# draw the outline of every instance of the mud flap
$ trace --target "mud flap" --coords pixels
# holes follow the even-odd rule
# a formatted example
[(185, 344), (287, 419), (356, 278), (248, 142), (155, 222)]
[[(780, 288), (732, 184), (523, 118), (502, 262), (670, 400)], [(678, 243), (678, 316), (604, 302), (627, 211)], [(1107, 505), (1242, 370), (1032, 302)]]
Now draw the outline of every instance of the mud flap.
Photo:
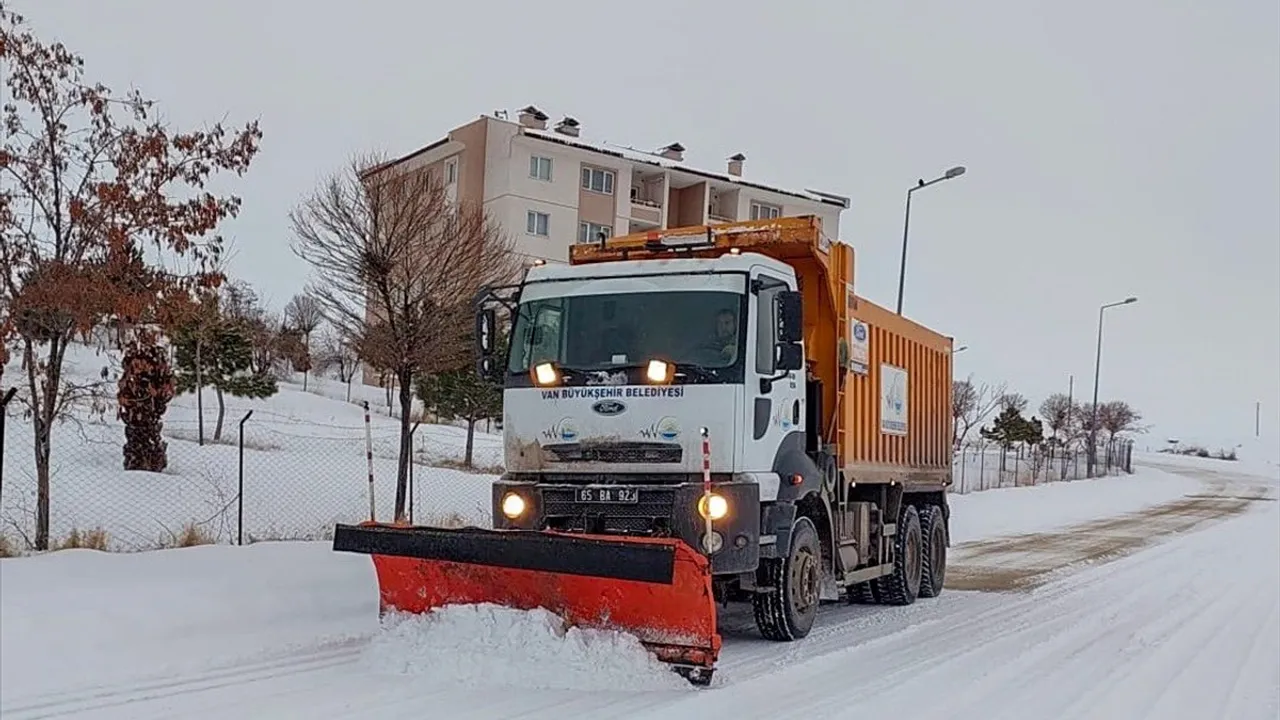
[(658, 659), (673, 665), (691, 679), (706, 677), (708, 682), (721, 648), (708, 559), (678, 539), (586, 535), (544, 531), (447, 528), (367, 523), (359, 525), (336, 525), (333, 550), (371, 555), (379, 583), (381, 609), (423, 614), (444, 605), (488, 603), (524, 610), (543, 608), (558, 615), (571, 625), (624, 631), (636, 636)]

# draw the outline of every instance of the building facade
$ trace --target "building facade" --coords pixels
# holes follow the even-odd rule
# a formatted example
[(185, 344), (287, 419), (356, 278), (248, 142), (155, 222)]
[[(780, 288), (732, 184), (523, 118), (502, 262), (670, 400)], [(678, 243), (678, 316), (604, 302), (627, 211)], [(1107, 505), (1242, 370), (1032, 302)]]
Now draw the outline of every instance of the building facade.
[(745, 156), (738, 154), (729, 158), (723, 171), (697, 168), (684, 163), (684, 147), (677, 142), (652, 152), (587, 140), (581, 137), (581, 124), (569, 116), (548, 127), (549, 116), (531, 105), (519, 111), (514, 121), (501, 111), (450, 130), (444, 138), (391, 162), (415, 168), (428, 166), (444, 180), (453, 199), (481, 203), (514, 239), (515, 250), (531, 262), (536, 259), (559, 263), (567, 262), (571, 243), (597, 241), (602, 233), (609, 236), (670, 228), (809, 214), (820, 216), (827, 236), (838, 239), (840, 215), (851, 204), (847, 198), (814, 190), (789, 190), (743, 176)]

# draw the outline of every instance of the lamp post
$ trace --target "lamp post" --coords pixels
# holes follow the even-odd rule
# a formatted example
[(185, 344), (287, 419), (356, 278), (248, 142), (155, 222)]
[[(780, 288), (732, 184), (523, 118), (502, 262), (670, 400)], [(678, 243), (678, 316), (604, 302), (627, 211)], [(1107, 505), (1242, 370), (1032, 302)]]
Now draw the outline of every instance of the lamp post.
[(1096, 440), (1098, 420), (1098, 395), (1102, 341), (1103, 318), (1105, 309), (1136, 303), (1137, 297), (1129, 297), (1121, 301), (1104, 304), (1099, 308), (1099, 315), (1095, 364), (1095, 370), (1090, 427), (1089, 451), (1087, 461), (1088, 472), (1086, 476), (1093, 478), (1096, 461)]
[(905, 270), (911, 201), (912, 193), (916, 191), (945, 180), (953, 179), (964, 174), (967, 169), (963, 166), (955, 166), (946, 171), (943, 175), (927, 182), (922, 179), (918, 180), (917, 185), (908, 189), (907, 194), (902, 247), (902, 252), (900, 264), (900, 272), (896, 311), (898, 315), (902, 315), (903, 296), (905, 277)]
[(953, 349), (951, 354), (954, 355), (964, 351), (968, 349), (968, 345), (963, 345), (959, 347), (954, 349)]

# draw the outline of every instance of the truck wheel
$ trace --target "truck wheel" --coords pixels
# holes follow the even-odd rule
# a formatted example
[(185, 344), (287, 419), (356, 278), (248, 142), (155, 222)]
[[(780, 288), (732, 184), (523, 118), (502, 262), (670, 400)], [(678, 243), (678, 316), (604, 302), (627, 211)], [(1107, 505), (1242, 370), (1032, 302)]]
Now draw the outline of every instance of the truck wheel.
[(920, 511), (922, 530), (922, 547), (921, 552), (922, 566), (919, 597), (932, 598), (941, 595), (945, 581), (947, 541), (945, 522), (941, 506), (933, 505), (924, 505)]
[(904, 502), (899, 514), (894, 542), (895, 553), (893, 574), (875, 579), (875, 594), (881, 602), (891, 605), (908, 605), (914, 603), (920, 591), (922, 563), (922, 536), (919, 516), (915, 507)]
[(753, 607), (756, 624), (764, 639), (776, 641), (788, 641), (803, 638), (808, 634), (814, 622), (819, 603), (821, 579), (821, 551), (816, 527), (809, 518), (799, 517), (793, 525), (789, 553), (785, 559), (771, 558), (761, 562), (764, 584), (773, 590), (753, 595)]
[(875, 596), (873, 582), (869, 581), (848, 587), (846, 591), (848, 601), (852, 604), (876, 604), (877, 600)]

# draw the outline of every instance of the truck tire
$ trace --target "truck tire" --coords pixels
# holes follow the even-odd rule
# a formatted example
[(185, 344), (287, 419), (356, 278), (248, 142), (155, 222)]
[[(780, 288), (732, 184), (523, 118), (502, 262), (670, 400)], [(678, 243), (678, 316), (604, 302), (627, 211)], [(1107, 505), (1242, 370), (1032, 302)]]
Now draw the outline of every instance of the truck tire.
[(866, 605), (871, 604), (875, 604), (878, 602), (874, 593), (874, 586), (872, 581), (869, 581), (850, 586), (846, 590), (847, 598), (849, 603)]
[(921, 584), (922, 556), (922, 536), (919, 516), (915, 507), (903, 501), (899, 514), (894, 542), (894, 569), (892, 574), (875, 579), (874, 594), (882, 603), (890, 605), (910, 605), (917, 599)]
[(786, 558), (771, 558), (760, 562), (765, 586), (773, 589), (753, 595), (753, 607), (756, 624), (763, 638), (774, 641), (790, 641), (805, 637), (813, 626), (819, 604), (821, 583), (821, 551), (818, 534), (812, 520), (803, 516), (796, 519), (791, 531), (790, 549)]
[(918, 596), (922, 598), (931, 598), (939, 596), (942, 592), (945, 580), (947, 547), (946, 526), (942, 508), (936, 505), (931, 504), (920, 507), (920, 516), (922, 536), (921, 561), (921, 578)]

